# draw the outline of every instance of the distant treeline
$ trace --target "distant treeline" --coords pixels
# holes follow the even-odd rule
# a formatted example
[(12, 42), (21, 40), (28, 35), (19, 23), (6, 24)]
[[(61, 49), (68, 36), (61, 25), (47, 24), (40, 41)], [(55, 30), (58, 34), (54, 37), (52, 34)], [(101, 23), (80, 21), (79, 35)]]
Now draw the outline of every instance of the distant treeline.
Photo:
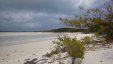
[(81, 29), (69, 28), (57, 28), (59, 29), (54, 29), (47, 31), (50, 32), (83, 32), (87, 29)]
[(70, 28), (56, 28), (58, 29), (54, 29), (43, 31), (0, 31), (1, 32), (82, 32), (87, 33), (92, 32), (92, 30), (86, 29), (82, 29)]

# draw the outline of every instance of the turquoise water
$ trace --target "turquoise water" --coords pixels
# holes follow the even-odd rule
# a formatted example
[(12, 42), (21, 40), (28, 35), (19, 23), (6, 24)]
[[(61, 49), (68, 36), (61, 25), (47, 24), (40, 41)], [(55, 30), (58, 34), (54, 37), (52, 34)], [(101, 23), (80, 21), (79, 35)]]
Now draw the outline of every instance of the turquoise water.
[(61, 33), (55, 33), (43, 32), (45, 33), (41, 32), (0, 32), (0, 46), (7, 46), (20, 44), (33, 42), (34, 41), (38, 43), (40, 41), (44, 41), (55, 38), (59, 35), (61, 35)]

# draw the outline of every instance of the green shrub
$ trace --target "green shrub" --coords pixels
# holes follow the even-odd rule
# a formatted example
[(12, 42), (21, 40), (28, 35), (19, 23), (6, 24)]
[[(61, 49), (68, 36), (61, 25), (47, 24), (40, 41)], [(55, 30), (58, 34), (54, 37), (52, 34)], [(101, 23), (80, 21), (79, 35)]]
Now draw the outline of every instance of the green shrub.
[(84, 56), (84, 43), (79, 40), (75, 39), (77, 38), (72, 38), (65, 36), (61, 37), (58, 37), (58, 39), (52, 42), (55, 44), (55, 50), (53, 50), (49, 53), (45, 54), (46, 57), (50, 57), (54, 55), (54, 54), (58, 54), (60, 52), (67, 52), (68, 54), (72, 59), (72, 64), (74, 64), (75, 59), (78, 58), (83, 58)]
[(52, 42), (57, 46), (55, 48), (62, 52), (62, 50), (68, 53), (68, 54), (73, 60), (72, 59), (72, 64), (73, 64), (75, 59), (78, 58), (83, 58), (84, 54), (84, 43), (83, 43), (75, 38), (70, 38), (66, 36), (62, 37), (57, 37), (59, 38), (55, 41)]

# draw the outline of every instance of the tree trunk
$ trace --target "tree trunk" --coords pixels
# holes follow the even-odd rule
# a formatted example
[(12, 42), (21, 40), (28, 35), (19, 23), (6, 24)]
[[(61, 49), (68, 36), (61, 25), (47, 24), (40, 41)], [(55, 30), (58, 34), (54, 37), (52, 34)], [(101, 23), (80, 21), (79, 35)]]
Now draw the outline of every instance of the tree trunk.
[(76, 63), (75, 62), (75, 58), (72, 58), (72, 64)]

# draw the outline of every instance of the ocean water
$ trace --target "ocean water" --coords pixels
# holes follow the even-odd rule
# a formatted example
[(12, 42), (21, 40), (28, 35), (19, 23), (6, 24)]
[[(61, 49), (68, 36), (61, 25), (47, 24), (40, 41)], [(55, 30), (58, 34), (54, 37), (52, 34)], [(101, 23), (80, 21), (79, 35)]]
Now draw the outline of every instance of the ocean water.
[(0, 47), (3, 46), (8, 46), (20, 44), (27, 43), (34, 42), (34, 41), (38, 43), (40, 41), (44, 41), (55, 38), (59, 35), (62, 35), (62, 33), (58, 33), (44, 32), (0, 32)]

